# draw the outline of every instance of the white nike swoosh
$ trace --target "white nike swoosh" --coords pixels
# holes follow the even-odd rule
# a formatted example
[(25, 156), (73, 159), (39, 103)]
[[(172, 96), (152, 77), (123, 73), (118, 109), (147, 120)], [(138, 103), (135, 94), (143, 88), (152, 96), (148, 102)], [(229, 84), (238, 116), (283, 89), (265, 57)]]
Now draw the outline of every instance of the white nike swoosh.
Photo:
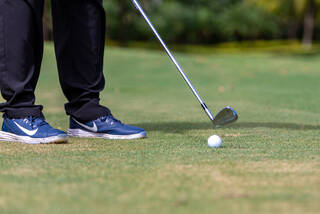
[(25, 128), (21, 126), (17, 123), (14, 121), (15, 125), (19, 127), (18, 128), (26, 134), (30, 136), (31, 136), (35, 135), (38, 130), (38, 128), (34, 130), (32, 130), (32, 131)]
[(93, 132), (97, 132), (98, 130), (97, 126), (96, 125), (94, 121), (93, 123), (93, 127), (88, 126), (79, 122), (73, 118), (73, 120), (81, 126)]

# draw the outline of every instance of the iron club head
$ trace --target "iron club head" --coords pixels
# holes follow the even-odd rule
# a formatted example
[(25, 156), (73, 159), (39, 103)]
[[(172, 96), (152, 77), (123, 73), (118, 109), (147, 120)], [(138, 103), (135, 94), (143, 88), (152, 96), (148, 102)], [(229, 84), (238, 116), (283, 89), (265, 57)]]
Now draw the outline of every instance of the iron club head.
[(217, 128), (227, 124), (235, 122), (238, 118), (238, 114), (237, 113), (232, 107), (228, 106), (224, 108), (219, 112), (218, 112), (212, 121), (215, 129), (216, 128)]

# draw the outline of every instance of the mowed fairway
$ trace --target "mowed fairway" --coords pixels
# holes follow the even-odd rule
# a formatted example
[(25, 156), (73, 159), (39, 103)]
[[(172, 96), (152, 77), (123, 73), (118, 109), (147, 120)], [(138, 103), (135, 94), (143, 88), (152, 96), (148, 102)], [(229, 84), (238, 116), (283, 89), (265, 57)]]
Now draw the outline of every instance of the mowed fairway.
[[(60, 145), (28, 145), (0, 142), (0, 213), (44, 213), (48, 214), (65, 213), (206, 213), (266, 214), (287, 213), (293, 214), (308, 213), (319, 213), (320, 205), (320, 55), (306, 56), (244, 53), (234, 54), (195, 55), (177, 54), (177, 58), (204, 100), (214, 113), (226, 105), (230, 105), (238, 111), (240, 117), (237, 123), (222, 129), (212, 130), (210, 122), (178, 73), (165, 54), (157, 51), (130, 49), (109, 48), (106, 52), (105, 62), (106, 88), (101, 96), (102, 103), (110, 107), (114, 115), (124, 122), (145, 128), (148, 133), (148, 139), (129, 141), (93, 140), (89, 139), (70, 139), (70, 144)], [(40, 80), (37, 90), (37, 103), (46, 105), (44, 111), (48, 121), (54, 126), (67, 130), (68, 122), (63, 106), (66, 101), (59, 86), (52, 44), (47, 44)], [(219, 149), (210, 149), (207, 145), (207, 138), (214, 134), (220, 135), (224, 141), (223, 147)]]

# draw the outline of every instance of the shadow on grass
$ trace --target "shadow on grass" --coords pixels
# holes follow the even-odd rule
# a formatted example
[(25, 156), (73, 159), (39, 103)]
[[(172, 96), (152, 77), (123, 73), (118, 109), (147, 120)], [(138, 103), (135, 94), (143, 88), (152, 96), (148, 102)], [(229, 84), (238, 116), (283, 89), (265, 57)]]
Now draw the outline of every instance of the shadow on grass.
[(239, 122), (241, 123), (236, 123), (229, 126), (229, 128), (239, 129), (244, 128), (267, 128), (280, 129), (299, 130), (320, 130), (320, 125), (299, 124), (295, 123), (288, 123), (270, 122)]
[[(214, 128), (210, 123), (202, 122), (154, 122), (152, 123), (145, 123), (133, 124), (136, 126), (144, 128), (147, 131), (160, 131), (168, 133), (182, 133), (191, 130), (209, 130)], [(265, 122), (240, 122), (234, 124), (223, 127), (224, 128), (235, 130), (241, 129), (256, 128), (282, 129), (293, 130), (320, 130), (320, 125), (312, 125), (292, 123)]]

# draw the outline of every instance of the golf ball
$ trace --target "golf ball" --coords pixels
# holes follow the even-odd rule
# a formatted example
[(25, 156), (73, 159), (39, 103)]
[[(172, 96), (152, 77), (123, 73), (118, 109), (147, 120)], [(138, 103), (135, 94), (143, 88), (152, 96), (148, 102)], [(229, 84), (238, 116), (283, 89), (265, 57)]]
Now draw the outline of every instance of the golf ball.
[(213, 135), (209, 137), (208, 140), (208, 146), (212, 148), (218, 148), (222, 145), (222, 141), (220, 137), (217, 135)]

